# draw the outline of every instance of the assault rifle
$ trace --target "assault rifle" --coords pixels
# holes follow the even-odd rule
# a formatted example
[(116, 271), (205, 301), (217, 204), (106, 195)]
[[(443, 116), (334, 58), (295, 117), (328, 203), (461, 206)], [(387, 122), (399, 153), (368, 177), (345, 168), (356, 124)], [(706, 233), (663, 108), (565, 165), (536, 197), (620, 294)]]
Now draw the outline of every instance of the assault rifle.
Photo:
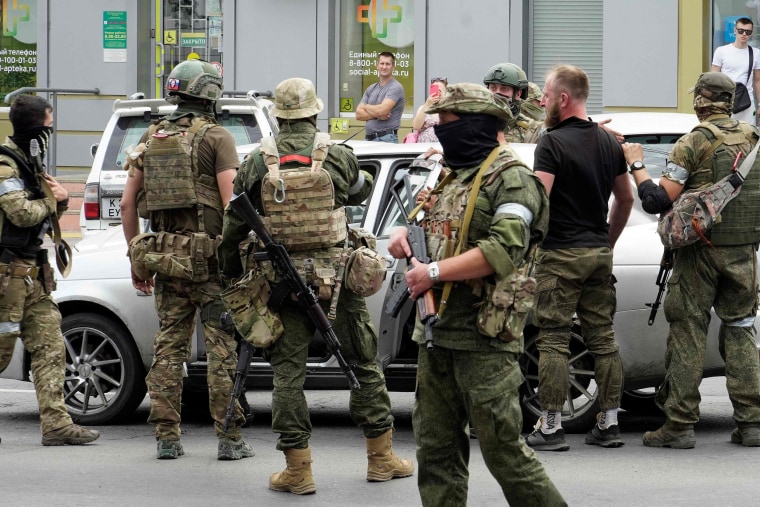
[[(269, 233), (246, 193), (242, 193), (230, 199), (230, 205), (254, 232), (265, 247), (268, 260), (272, 263), (276, 271), (285, 278), (282, 283), (284, 287), (278, 286), (273, 292), (278, 292), (283, 288), (287, 289), (287, 294), (295, 294), (299, 304), (323, 338), (327, 346), (335, 357), (353, 389), (359, 389), (360, 385), (355, 375), (343, 356), (341, 352), (341, 346), (329, 320), (319, 304), (317, 297), (300, 275), (283, 245), (275, 242)], [(273, 306), (283, 303), (273, 296), (270, 300), (270, 306), (275, 312), (280, 308)]]
[(660, 264), (660, 269), (655, 283), (658, 287), (658, 292), (655, 301), (652, 303), (646, 303), (646, 306), (650, 307), (651, 310), (648, 321), (648, 325), (652, 326), (654, 322), (663, 297), (666, 289), (668, 280), (672, 269), (673, 254), (672, 250), (666, 248), (663, 253)]
[[(39, 143), (37, 139), (31, 139), (29, 147), (29, 151), (34, 167), (35, 172), (38, 178), (44, 178), (45, 170), (41, 158)], [(51, 225), (51, 218), (49, 217), (41, 224), (38, 236), (38, 241), (43, 241), (44, 237)], [(35, 189), (40, 196), (45, 197), (45, 194), (42, 188), (42, 183), (36, 178), (32, 178), (36, 183)]]
[[(433, 332), (433, 327), (439, 320), (436, 309), (434, 295), (431, 287), (422, 296), (417, 298), (416, 305), (418, 316), (424, 328), (426, 348), (431, 351), (434, 347)], [(412, 251), (412, 256), (422, 263), (429, 264), (431, 260), (427, 252), (424, 228), (418, 224), (418, 220), (416, 216), (411, 220), (407, 219), (407, 239)], [(386, 304), (385, 311), (392, 317), (396, 318), (410, 295), (405, 278), (402, 278)], [(396, 176), (397, 183), (403, 181), (407, 198), (411, 204), (413, 196), (408, 172), (399, 172)], [(399, 207), (401, 213), (409, 214), (395, 186), (391, 190), (392, 196)], [(411, 259), (407, 259), (407, 266), (411, 265)]]
[[(240, 345), (240, 349), (238, 355), (238, 360), (236, 368), (233, 388), (228, 405), (223, 427), (223, 434), (226, 434), (234, 414), (235, 401), (239, 399), (245, 388), (245, 383), (248, 373), (252, 356), (254, 352), (254, 347), (235, 331), (235, 336)], [(230, 325), (234, 327), (232, 320), (228, 312), (224, 312), (221, 317), (221, 324), (226, 328)]]

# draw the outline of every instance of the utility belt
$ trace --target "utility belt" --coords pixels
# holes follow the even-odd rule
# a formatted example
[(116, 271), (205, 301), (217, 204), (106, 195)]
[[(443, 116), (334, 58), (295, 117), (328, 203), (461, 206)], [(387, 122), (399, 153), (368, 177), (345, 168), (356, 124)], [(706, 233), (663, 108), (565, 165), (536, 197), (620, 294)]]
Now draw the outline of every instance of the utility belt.
[[(369, 297), (381, 289), (386, 273), (386, 263), (384, 258), (376, 252), (376, 239), (368, 230), (351, 228), (348, 232), (348, 240), (345, 245), (306, 251), (289, 252), (289, 257), (306, 284), (312, 287), (320, 300), (331, 300), (339, 283), (345, 283), (346, 288), (364, 297)], [(258, 244), (254, 237), (242, 241), (240, 248), (246, 271), (254, 271), (263, 275), (272, 287), (283, 280), (269, 260), (257, 260)]]
[(386, 135), (393, 134), (397, 134), (397, 129), (391, 129), (393, 130), (377, 131), (379, 132), (370, 133), (366, 134), (365, 139), (368, 140), (373, 140)]
[(5, 295), (11, 279), (25, 279), (29, 283), (35, 280), (39, 280), (43, 284), (46, 294), (50, 294), (56, 289), (55, 274), (53, 269), (47, 259), (47, 251), (43, 250), (38, 254), (38, 258), (35, 265), (29, 265), (17, 260), (15, 255), (5, 248), (0, 255), (0, 296)]
[(130, 241), (128, 252), (133, 270), (137, 276), (143, 279), (149, 279), (158, 274), (195, 282), (205, 282), (209, 280), (210, 267), (220, 241), (219, 237), (212, 237), (204, 233), (189, 233), (181, 234), (165, 232), (145, 233), (137, 236)]

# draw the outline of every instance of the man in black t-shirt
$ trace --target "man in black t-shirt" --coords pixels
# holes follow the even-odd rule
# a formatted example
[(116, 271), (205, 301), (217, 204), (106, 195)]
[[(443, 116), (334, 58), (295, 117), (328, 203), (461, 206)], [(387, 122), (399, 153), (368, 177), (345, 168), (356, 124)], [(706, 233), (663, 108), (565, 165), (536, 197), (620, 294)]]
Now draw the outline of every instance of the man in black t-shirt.
[[(536, 450), (564, 451), (569, 449), (561, 424), (562, 409), (568, 398), (568, 362), (570, 338), (574, 314), (580, 321), (586, 346), (594, 357), (596, 381), (601, 412), (595, 425), (586, 437), (586, 443), (606, 447), (622, 447), (617, 421), (623, 378), (623, 368), (612, 326), (616, 305), (616, 297), (612, 272), (612, 250), (628, 219), (634, 199), (622, 149), (615, 137), (587, 118), (586, 105), (589, 89), (588, 77), (582, 69), (566, 65), (560, 65), (551, 70), (547, 78), (541, 105), (545, 107), (547, 132), (539, 141), (535, 152), (534, 171), (544, 184), (550, 199), (549, 230), (537, 254), (537, 289), (533, 320), (539, 330), (537, 345), (539, 352), (539, 395), (543, 413), (535, 429), (525, 440)], [(608, 204), (611, 194), (616, 197), (610, 209)]]

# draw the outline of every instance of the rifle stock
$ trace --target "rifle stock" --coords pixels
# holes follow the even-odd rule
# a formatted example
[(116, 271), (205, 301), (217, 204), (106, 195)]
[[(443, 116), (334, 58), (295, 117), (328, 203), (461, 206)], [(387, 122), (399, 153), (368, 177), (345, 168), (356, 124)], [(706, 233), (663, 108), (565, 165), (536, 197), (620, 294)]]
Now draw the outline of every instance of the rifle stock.
[(359, 389), (360, 385), (355, 375), (343, 356), (341, 352), (341, 346), (329, 320), (319, 304), (316, 296), (310, 287), (304, 282), (283, 245), (275, 242), (267, 230), (260, 216), (253, 206), (246, 192), (232, 197), (229, 204), (255, 233), (265, 248), (269, 259), (275, 268), (286, 280), (290, 290), (296, 297), (299, 304), (323, 338), (328, 347), (337, 360), (342, 371), (347, 378), (352, 389)]

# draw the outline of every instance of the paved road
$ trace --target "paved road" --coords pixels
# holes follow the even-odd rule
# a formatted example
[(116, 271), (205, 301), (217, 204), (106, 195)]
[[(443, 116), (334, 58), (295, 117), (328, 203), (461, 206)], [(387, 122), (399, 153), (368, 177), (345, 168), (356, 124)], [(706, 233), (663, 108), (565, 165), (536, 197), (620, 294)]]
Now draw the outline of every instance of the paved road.
[[(254, 446), (256, 457), (238, 462), (216, 461), (216, 440), (207, 419), (187, 416), (183, 424), (186, 456), (176, 461), (155, 461), (153, 433), (147, 423), (147, 400), (131, 419), (119, 425), (100, 427), (102, 437), (89, 447), (41, 447), (35, 398), (30, 384), (0, 379), (0, 501), (3, 506), (133, 506), (137, 505), (198, 506), (282, 506), (289, 505), (332, 506), (420, 506), (415, 479), (394, 480), (388, 483), (367, 483), (364, 478), (366, 464), (363, 439), (347, 414), (348, 392), (315, 391), (307, 393), (313, 417), (314, 470), (318, 493), (304, 498), (267, 490), (268, 474), (284, 467), (283, 455), (275, 450), (275, 435), (270, 432), (271, 406), (268, 392), (248, 392), (248, 397), (258, 415), (253, 427), (245, 429), (245, 439)], [(584, 445), (582, 435), (569, 435), (571, 450), (565, 453), (539, 453), (540, 459), (571, 506), (675, 506), (718, 505), (722, 507), (759, 505), (760, 488), (757, 479), (760, 448), (748, 449), (730, 443), (731, 413), (722, 378), (706, 380), (703, 385), (702, 420), (697, 427), (698, 446), (692, 450), (648, 449), (641, 445), (641, 432), (660, 426), (662, 417), (639, 418), (621, 412), (620, 419), (625, 446), (616, 450)], [(507, 505), (498, 486), (488, 472), (473, 439), (469, 502), (473, 506)], [(393, 443), (399, 454), (413, 458), (415, 449), (411, 427), (412, 393), (391, 393), (398, 424)]]

